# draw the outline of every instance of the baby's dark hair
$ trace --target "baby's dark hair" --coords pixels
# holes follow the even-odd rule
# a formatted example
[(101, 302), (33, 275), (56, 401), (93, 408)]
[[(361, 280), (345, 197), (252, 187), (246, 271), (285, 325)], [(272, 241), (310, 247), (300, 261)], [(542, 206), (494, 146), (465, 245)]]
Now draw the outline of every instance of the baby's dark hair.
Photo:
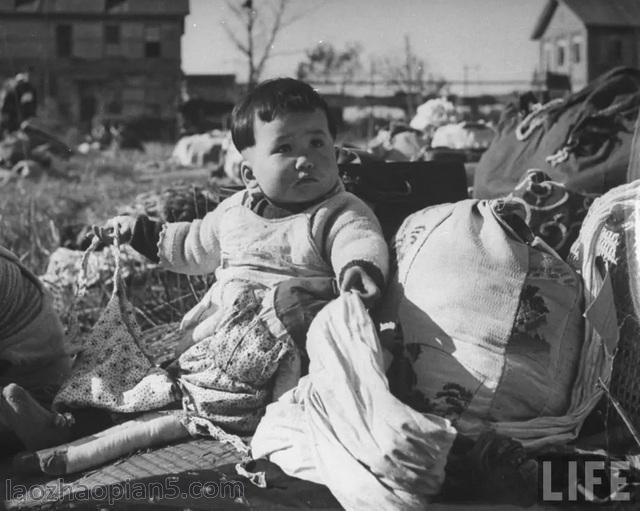
[(329, 131), (332, 137), (336, 137), (336, 128), (331, 116), (327, 103), (311, 86), (304, 82), (291, 78), (278, 78), (262, 82), (242, 99), (234, 108), (231, 116), (232, 134), (233, 143), (239, 152), (255, 145), (254, 122), (256, 114), (263, 122), (270, 122), (279, 115), (294, 112), (311, 112), (318, 109), (324, 112), (327, 118)]

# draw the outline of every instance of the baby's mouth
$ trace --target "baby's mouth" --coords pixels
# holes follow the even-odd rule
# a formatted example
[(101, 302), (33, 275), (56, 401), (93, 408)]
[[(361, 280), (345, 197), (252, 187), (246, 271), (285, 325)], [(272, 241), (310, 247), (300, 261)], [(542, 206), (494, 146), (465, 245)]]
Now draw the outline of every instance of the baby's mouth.
[(295, 182), (298, 184), (304, 184), (318, 181), (312, 176), (303, 176), (305, 177), (301, 177)]

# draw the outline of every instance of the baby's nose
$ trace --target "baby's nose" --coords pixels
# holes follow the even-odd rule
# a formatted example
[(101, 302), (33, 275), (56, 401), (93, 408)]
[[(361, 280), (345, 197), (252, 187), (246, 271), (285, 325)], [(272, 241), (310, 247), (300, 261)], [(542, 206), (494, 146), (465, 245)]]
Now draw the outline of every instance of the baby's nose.
[(313, 167), (313, 163), (305, 156), (302, 156), (296, 159), (296, 170), (301, 171), (306, 171), (306, 172), (310, 171)]

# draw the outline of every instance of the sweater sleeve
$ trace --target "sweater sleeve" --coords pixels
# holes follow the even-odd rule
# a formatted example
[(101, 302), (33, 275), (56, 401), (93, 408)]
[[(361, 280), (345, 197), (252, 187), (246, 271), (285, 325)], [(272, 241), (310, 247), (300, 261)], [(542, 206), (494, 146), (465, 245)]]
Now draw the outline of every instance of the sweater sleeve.
[(382, 289), (387, 281), (389, 266), (389, 251), (379, 223), (372, 210), (362, 201), (350, 193), (343, 192), (316, 211), (312, 220), (311, 229), (312, 238), (321, 249), (324, 257), (331, 265), (339, 283), (347, 269), (356, 265), (362, 267)]
[(159, 237), (163, 224), (152, 220), (147, 215), (141, 215), (136, 218), (130, 242), (131, 247), (155, 263), (159, 263), (158, 254), (158, 245)]
[(158, 245), (158, 258), (161, 266), (178, 273), (193, 275), (209, 274), (215, 271), (220, 263), (220, 245), (218, 235), (218, 227), (224, 208), (222, 203), (216, 209), (209, 213), (202, 219), (197, 219), (190, 222), (173, 222), (164, 224), (159, 234)]

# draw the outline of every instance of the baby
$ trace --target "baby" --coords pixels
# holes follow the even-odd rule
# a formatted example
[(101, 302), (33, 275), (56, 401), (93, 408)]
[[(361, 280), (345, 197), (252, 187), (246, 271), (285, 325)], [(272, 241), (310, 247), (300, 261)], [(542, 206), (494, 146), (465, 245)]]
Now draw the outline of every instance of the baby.
[[(381, 294), (388, 272), (388, 249), (379, 224), (372, 211), (360, 199), (345, 191), (339, 176), (334, 147), (336, 130), (325, 102), (309, 85), (293, 79), (281, 78), (261, 83), (237, 105), (232, 114), (232, 135), (234, 144), (242, 156), (241, 175), (245, 188), (222, 202), (215, 210), (192, 222), (156, 223), (145, 216), (111, 218), (102, 233), (103, 238), (111, 238), (117, 225), (122, 241), (128, 241), (133, 248), (170, 270), (186, 274), (216, 273), (216, 281), (200, 302), (185, 315), (182, 325), (190, 334), (194, 343), (215, 339), (199, 350), (197, 344), (179, 359), (182, 375), (224, 366), (225, 378), (250, 386), (252, 394), (268, 380), (293, 345), (300, 358), (296, 375), (273, 392), (275, 396), (293, 386), (305, 364), (304, 343), (308, 326), (319, 309), (340, 292), (356, 291), (368, 307), (373, 306)], [(264, 332), (271, 340), (248, 341), (252, 335)], [(196, 384), (203, 386), (201, 377)]]

